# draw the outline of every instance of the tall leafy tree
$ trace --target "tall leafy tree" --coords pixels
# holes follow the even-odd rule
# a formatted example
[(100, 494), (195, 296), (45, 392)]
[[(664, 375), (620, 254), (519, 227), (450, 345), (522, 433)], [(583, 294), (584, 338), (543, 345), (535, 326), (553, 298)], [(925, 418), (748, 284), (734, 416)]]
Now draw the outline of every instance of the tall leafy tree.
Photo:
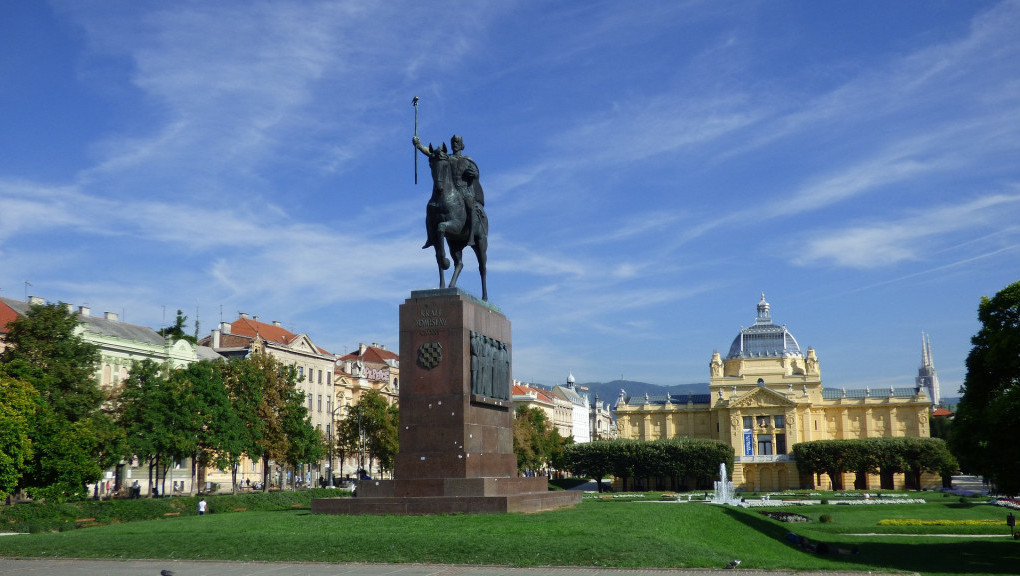
[(298, 390), (294, 390), (288, 397), (282, 417), (284, 432), (287, 438), (287, 448), (284, 459), (293, 471), (297, 474), (302, 465), (320, 461), (325, 455), (325, 443), (322, 433), (315, 429), (308, 414), (308, 410), (304, 402), (304, 395)]
[(97, 347), (84, 341), (77, 331), (80, 320), (62, 304), (31, 305), (26, 315), (9, 323), (8, 347), (0, 357), (0, 374), (30, 384), (36, 391), (36, 407), (29, 418), (26, 428), (35, 448), (19, 481), (19, 488), (26, 488), (32, 495), (55, 500), (84, 496), (87, 484), (98, 481), (111, 456), (105, 449), (114, 438), (106, 436), (113, 430), (108, 416), (100, 410), (105, 397), (93, 374), (99, 359)]
[(513, 425), (513, 438), (514, 450), (517, 457), (518, 467), (520, 472), (537, 471), (559, 460), (568, 441), (561, 437), (555, 427), (548, 419), (545, 413), (539, 409), (525, 406), (521, 406), (516, 409)]
[(179, 383), (174, 388), (180, 391), (181, 397), (177, 400), (184, 408), (182, 426), (186, 426), (186, 433), (194, 438), (194, 449), (191, 455), (192, 466), (191, 473), (193, 491), (196, 484), (198, 469), (211, 466), (222, 469), (232, 469), (235, 481), (237, 470), (233, 470), (239, 460), (232, 456), (241, 454), (243, 433), (242, 423), (231, 403), (224, 377), (224, 363), (204, 360), (175, 371), (171, 377)]
[(150, 360), (143, 360), (133, 366), (129, 375), (124, 381), (116, 402), (119, 426), (124, 432), (128, 453), (147, 461), (150, 473), (150, 494), (154, 495), (153, 488), (159, 486), (164, 493), (166, 474), (175, 462), (193, 454), (196, 444), (196, 438), (190, 422), (193, 416), (189, 404), (184, 397), (185, 387), (183, 381), (174, 377), (165, 367)]
[(290, 447), (287, 420), (288, 406), (298, 393), (296, 387), (298, 379), (296, 368), (283, 364), (268, 354), (254, 353), (249, 358), (232, 360), (226, 367), (227, 380), (231, 401), (244, 431), (239, 444), (251, 460), (263, 460), (263, 490), (268, 490), (270, 469), (270, 462), (285, 463)]
[[(390, 406), (385, 397), (377, 390), (370, 390), (361, 396), (357, 404), (351, 407), (337, 428), (337, 447), (342, 459), (344, 454), (359, 454), (359, 467), (367, 468), (366, 472), (371, 472), (373, 461), (377, 463), (380, 470), (392, 470), (398, 447), (399, 418), (396, 406)], [(362, 462), (361, 454), (367, 456), (367, 461)]]
[(953, 424), (952, 446), (963, 467), (971, 472), (983, 474), (992, 479), (1000, 491), (1009, 494), (1020, 494), (1020, 443), (1016, 442), (1014, 431), (1020, 419), (1020, 281), (1002, 288), (993, 298), (982, 297), (977, 316), (983, 326), (972, 339), (973, 347), (966, 361), (967, 372), (962, 389), (962, 395)]
[(25, 472), (33, 454), (32, 445), (28, 427), (36, 408), (38, 395), (35, 389), (27, 383), (0, 375), (0, 500), (3, 500), (16, 489), (22, 476)]

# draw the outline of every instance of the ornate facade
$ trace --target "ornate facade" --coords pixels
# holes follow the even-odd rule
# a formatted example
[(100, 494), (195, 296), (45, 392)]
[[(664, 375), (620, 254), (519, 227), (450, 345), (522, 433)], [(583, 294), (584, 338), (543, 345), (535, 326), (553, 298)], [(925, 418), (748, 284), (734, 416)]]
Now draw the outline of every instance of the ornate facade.
[[(798, 472), (791, 448), (798, 442), (832, 439), (847, 439), (886, 436), (929, 437), (929, 398), (923, 387), (871, 389), (824, 389), (817, 354), (812, 347), (803, 352), (793, 335), (783, 326), (773, 324), (769, 305), (762, 294), (754, 325), (740, 330), (725, 357), (715, 351), (710, 362), (710, 394), (629, 397), (622, 391), (616, 407), (619, 437), (648, 440), (684, 436), (716, 439), (732, 445), (736, 455), (732, 478), (735, 487), (746, 490), (763, 491), (797, 488), (829, 488), (832, 482), (825, 475), (802, 477)], [(857, 486), (867, 489), (903, 487), (905, 480), (901, 474), (884, 480), (875, 475)], [(844, 485), (854, 486), (854, 474), (848, 474)], [(929, 482), (938, 486), (938, 480), (932, 477)]]

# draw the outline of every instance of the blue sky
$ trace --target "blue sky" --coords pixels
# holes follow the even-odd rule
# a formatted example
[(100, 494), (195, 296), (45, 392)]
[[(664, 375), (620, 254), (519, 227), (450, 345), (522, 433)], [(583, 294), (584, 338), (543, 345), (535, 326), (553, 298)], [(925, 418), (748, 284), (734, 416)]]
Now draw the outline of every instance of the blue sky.
[[(1019, 278), (1020, 250), (1020, 5), (1016, 2), (584, 2), (2, 2), (0, 24), (0, 295), (19, 299), (28, 294), (122, 314), (127, 322), (157, 327), (178, 308), (201, 321), (203, 333), (243, 311), (306, 334), (329, 351), (344, 353), (367, 341), (397, 349), (397, 308), (410, 293), (439, 283), (433, 253), (421, 250), (430, 180), (424, 158), (414, 185), (412, 96), (420, 96), (419, 133), (426, 143), (461, 135), (479, 167), (490, 221), (489, 295), (514, 324), (514, 377), (535, 382), (639, 380), (665, 385), (707, 381), (711, 353), (727, 350), (740, 327), (752, 324), (761, 291), (802, 346), (816, 348), (826, 387), (911, 386), (920, 361), (921, 331), (929, 332), (944, 394), (954, 395), (963, 379), (979, 301)], [(481, 294), (474, 257), (469, 254), (460, 287)]]

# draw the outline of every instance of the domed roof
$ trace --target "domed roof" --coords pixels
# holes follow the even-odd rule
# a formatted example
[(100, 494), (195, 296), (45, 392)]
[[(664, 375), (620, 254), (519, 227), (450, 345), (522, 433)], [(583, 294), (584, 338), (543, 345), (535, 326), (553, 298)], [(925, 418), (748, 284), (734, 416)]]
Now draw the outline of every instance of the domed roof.
[(770, 312), (770, 306), (762, 293), (761, 300), (757, 305), (757, 317), (754, 325), (747, 328), (742, 328), (732, 344), (726, 359), (745, 358), (755, 358), (803, 356), (799, 345), (794, 337), (785, 327), (773, 324)]

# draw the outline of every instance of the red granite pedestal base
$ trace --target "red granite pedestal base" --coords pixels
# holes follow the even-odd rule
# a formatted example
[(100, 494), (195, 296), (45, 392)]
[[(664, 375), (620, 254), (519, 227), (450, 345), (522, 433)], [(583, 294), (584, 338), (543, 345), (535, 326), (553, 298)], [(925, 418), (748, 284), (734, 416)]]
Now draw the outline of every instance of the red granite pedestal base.
[(534, 512), (577, 504), (581, 498), (580, 492), (549, 492), (546, 478), (518, 477), (513, 446), (510, 376), (511, 333), (509, 320), (495, 307), (455, 288), (413, 292), (400, 308), (400, 360), (401, 364), (399, 448), (392, 480), (371, 480), (359, 482), (356, 498), (312, 499), (312, 513), (345, 514), (416, 514)]

